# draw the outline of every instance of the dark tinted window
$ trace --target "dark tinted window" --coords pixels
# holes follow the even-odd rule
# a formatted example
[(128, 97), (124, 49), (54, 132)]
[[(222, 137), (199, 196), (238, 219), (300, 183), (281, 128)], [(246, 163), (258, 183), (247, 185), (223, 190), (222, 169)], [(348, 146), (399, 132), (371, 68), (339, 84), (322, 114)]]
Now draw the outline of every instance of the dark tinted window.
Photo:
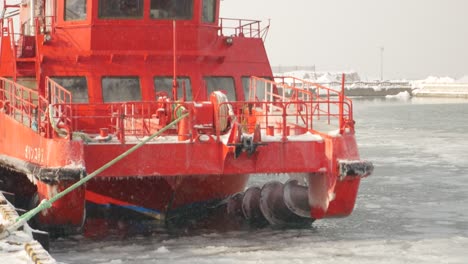
[(175, 19), (188, 20), (192, 19), (193, 9), (193, 0), (151, 0), (151, 7), (150, 14), (151, 18), (156, 19), (166, 19), (170, 20)]
[[(264, 100), (265, 94), (265, 83), (266, 82), (257, 80), (256, 83), (256, 98), (260, 100)], [(249, 101), (249, 96), (251, 81), (251, 77), (247, 76), (243, 76), (245, 77), (242, 77), (242, 81), (244, 94), (245, 97), (244, 97), (246, 101)], [(264, 79), (271, 80), (271, 78), (269, 77), (261, 77)], [(270, 87), (267, 87), (267, 91), (269, 88)]]
[(203, 22), (212, 23), (213, 23), (215, 19), (216, 5), (216, 1), (214, 0), (203, 0), (203, 9), (202, 18)]
[(246, 102), (249, 98), (250, 84), (250, 77), (242, 77), (242, 82), (244, 94), (244, 100), (246, 100)]
[(75, 103), (86, 103), (89, 101), (88, 96), (88, 90), (87, 81), (85, 77), (53, 77), (52, 80), (72, 93), (72, 102)]
[[(172, 98), (172, 87), (173, 77), (155, 77), (154, 80), (154, 86), (155, 92), (157, 97), (162, 96), (167, 96), (168, 98)], [(190, 79), (187, 77), (177, 77), (178, 85), (177, 97), (180, 99), (183, 95), (183, 87), (185, 84), (186, 93), (186, 97), (187, 101), (191, 101), (192, 99), (192, 89)]]
[(140, 81), (138, 77), (102, 77), (102, 86), (103, 102), (114, 102), (137, 101), (141, 101)]
[(225, 91), (230, 102), (231, 101), (236, 101), (236, 96), (234, 80), (232, 77), (206, 77), (204, 78), (206, 85), (208, 98), (212, 92), (215, 91)]
[(64, 3), (65, 10), (64, 11), (64, 20), (66, 21), (81, 20), (85, 20), (86, 18), (86, 7), (87, 1), (85, 0), (65, 0)]
[(99, 0), (99, 6), (98, 13), (100, 18), (139, 18), (143, 17), (143, 0)]

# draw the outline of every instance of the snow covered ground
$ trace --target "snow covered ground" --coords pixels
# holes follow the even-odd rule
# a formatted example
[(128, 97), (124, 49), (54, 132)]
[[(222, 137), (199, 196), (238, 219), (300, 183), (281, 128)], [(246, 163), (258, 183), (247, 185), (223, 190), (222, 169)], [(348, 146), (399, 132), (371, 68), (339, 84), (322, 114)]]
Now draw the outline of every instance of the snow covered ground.
[(414, 96), (439, 97), (457, 97), (468, 98), (468, 75), (462, 78), (457, 80), (449, 77), (435, 77), (431, 76), (424, 80), (414, 81), (412, 82), (413, 92)]
[(411, 98), (411, 94), (409, 92), (405, 91), (403, 92), (401, 92), (395, 95), (386, 95), (385, 98), (391, 98), (403, 100), (409, 100)]
[(430, 76), (425, 79), (421, 80), (416, 80), (411, 82), (414, 89), (418, 89), (423, 88), (427, 85), (433, 85), (437, 84), (441, 85), (454, 84), (467, 84), (468, 82), (468, 75), (465, 76), (459, 79), (455, 79), (450, 77), (442, 77)]
[[(31, 238), (23, 232), (17, 232), (13, 234), (7, 239), (0, 239), (0, 263), (11, 264), (17, 264), (32, 263), (31, 258), (27, 253), (24, 248), (24, 243), (31, 241)], [(0, 213), (0, 223), (5, 223), (1, 216)]]
[[(24, 226), (23, 230), (13, 232), (8, 236), (0, 240), (0, 264), (27, 264), (31, 263), (52, 264), (56, 262), (43, 248), (37, 241), (33, 240), (31, 230), (28, 226)], [(18, 215), (11, 204), (6, 201), (1, 192), (0, 195), (0, 234), (4, 234), (3, 232), (4, 228), (10, 226), (18, 217)], [(34, 254), (36, 262), (31, 259)]]
[[(346, 82), (345, 87), (347, 96), (395, 96), (398, 94), (406, 92), (411, 96), (428, 97), (453, 97), (468, 98), (468, 75), (459, 79), (455, 79), (448, 77), (438, 77), (430, 76), (426, 79), (409, 81), (407, 80), (363, 81), (357, 72), (349, 71), (345, 73)], [(318, 72), (312, 71), (298, 70), (289, 72), (274, 74), (278, 76), (290, 76), (310, 81), (316, 83), (324, 85), (336, 90), (341, 90), (341, 80), (342, 72)]]

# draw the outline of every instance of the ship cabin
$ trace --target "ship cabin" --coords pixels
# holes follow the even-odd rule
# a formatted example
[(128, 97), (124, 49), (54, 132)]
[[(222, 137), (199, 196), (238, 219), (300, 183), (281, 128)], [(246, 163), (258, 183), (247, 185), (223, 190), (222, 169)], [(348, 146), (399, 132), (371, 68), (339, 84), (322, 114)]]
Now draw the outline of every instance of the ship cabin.
[[(51, 91), (49, 82), (56, 83), (68, 90), (72, 96), (74, 114), (84, 116), (94, 115), (105, 105), (126, 102), (153, 102), (162, 96), (177, 100), (194, 101), (207, 101), (213, 91), (222, 90), (230, 101), (247, 101), (251, 76), (271, 78), (272, 73), (264, 45), (269, 26), (255, 20), (219, 18), (221, 0), (66, 0), (62, 1), (48, 0), (29, 0), (13, 6), (9, 5), (2, 23), (3, 33), (1, 49), (0, 75), (30, 88), (38, 90), (40, 95), (47, 96)], [(7, 19), (8, 15), (19, 15), (19, 21), (11, 18)], [(177, 88), (173, 89), (175, 77), (177, 81)]]

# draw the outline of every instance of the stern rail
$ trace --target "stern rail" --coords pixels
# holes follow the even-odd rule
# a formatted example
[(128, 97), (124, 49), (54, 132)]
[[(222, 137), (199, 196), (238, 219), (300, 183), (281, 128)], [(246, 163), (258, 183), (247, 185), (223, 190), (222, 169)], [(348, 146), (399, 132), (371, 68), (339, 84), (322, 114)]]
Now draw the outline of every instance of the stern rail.
[(72, 93), (48, 77), (46, 77), (46, 95), (47, 101), (50, 107), (47, 111), (52, 111), (49, 116), (55, 119), (50, 122), (55, 123), (58, 129), (63, 129), (70, 135), (73, 126), (72, 121), (73, 114), (72, 109)]
[(24, 125), (37, 131), (39, 126), (40, 121), (39, 105), (40, 99), (37, 91), (18, 84), (10, 80), (0, 77), (0, 102), (1, 106), (0, 110)]
[[(72, 127), (71, 120), (72, 113), (71, 102), (71, 94), (65, 89), (50, 79), (47, 79), (47, 86), (53, 93), (49, 93), (45, 97), (40, 95), (37, 90), (31, 89), (26, 87), (6, 78), (0, 77), (0, 111), (2, 111), (7, 115), (36, 132), (48, 138), (59, 137), (53, 131), (50, 123), (49, 114), (49, 105), (53, 111), (52, 116), (60, 129), (64, 129), (68, 131)], [(54, 102), (52, 105), (50, 102)]]
[[(129, 102), (109, 103), (87, 104), (72, 104), (73, 111), (73, 115), (70, 120), (72, 131), (78, 131), (86, 133), (100, 140), (104, 140), (107, 135), (112, 135), (116, 137), (120, 143), (124, 144), (129, 137), (138, 140), (151, 135), (163, 128), (170, 122), (180, 116), (176, 113), (178, 108), (188, 109), (189, 115), (186, 120), (195, 120), (192, 108), (196, 107), (191, 103), (167, 101), (161, 102), (156, 102)], [(193, 141), (198, 134), (197, 124), (189, 122), (189, 126), (184, 133), (184, 140)], [(164, 135), (181, 136), (177, 126), (168, 127)], [(56, 104), (55, 107), (60, 108), (60, 106), (65, 107), (65, 104)], [(208, 130), (204, 132), (210, 133)]]
[(222, 36), (247, 37), (250, 38), (260, 38), (265, 41), (268, 33), (270, 24), (263, 28), (261, 26), (261, 21), (257, 20), (242, 19), (230, 18), (219, 18), (220, 23), (219, 28), (221, 37)]
[[(334, 125), (341, 135), (346, 131), (354, 132), (353, 106), (352, 100), (344, 96), (344, 77), (343, 75), (342, 91), (338, 91), (318, 84), (293, 77), (275, 77), (276, 82), (271, 80), (256, 77), (252, 77), (250, 83), (249, 102), (258, 105), (260, 102), (263, 112), (269, 115), (269, 111), (274, 108), (281, 109), (285, 107), (281, 104), (287, 103), (296, 105), (296, 113), (292, 114), (302, 118), (307, 117), (311, 126), (307, 128), (323, 132), (323, 130), (311, 124), (316, 124), (320, 121), (325, 121), (326, 125)], [(296, 122), (297, 125), (303, 125), (308, 123), (301, 124)]]

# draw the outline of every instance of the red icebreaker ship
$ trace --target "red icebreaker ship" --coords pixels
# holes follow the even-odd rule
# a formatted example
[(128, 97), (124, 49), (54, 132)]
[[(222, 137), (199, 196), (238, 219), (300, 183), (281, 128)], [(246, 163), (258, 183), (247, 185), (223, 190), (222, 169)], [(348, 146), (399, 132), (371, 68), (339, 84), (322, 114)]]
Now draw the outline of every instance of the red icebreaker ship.
[[(307, 222), (322, 218), (348, 216), (353, 210), (361, 177), (369, 175), (373, 168), (371, 163), (360, 160), (355, 139), (352, 101), (342, 93), (311, 82), (289, 77), (273, 77), (263, 43), (270, 26), (255, 20), (219, 18), (220, 0), (28, 0), (16, 5), (8, 5), (5, 0), (1, 23), (2, 34), (0, 50), (0, 189), (15, 194), (17, 206), (27, 208), (55, 195), (162, 129), (162, 133), (57, 202), (37, 216), (36, 223), (43, 229), (77, 231), (82, 227), (86, 214), (85, 204), (118, 206), (160, 219), (184, 209), (217, 201), (227, 204), (227, 213), (237, 212), (248, 221), (264, 221), (274, 225)], [(249, 177), (260, 174), (264, 176), (282, 174), (290, 176), (287, 182), (270, 181), (263, 186), (246, 187)], [(179, 122), (170, 124), (185, 115)]]

